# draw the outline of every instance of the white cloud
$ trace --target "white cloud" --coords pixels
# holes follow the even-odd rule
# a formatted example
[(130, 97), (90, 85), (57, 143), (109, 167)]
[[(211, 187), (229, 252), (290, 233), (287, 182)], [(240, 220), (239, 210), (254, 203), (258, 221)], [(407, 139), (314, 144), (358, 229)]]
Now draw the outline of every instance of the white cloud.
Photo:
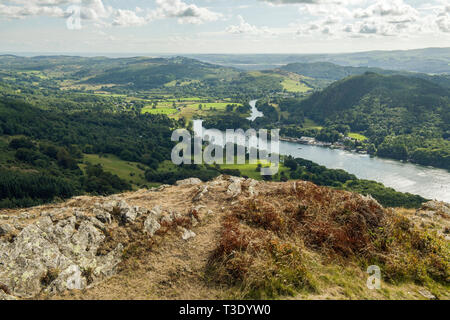
[(231, 25), (226, 28), (226, 32), (233, 34), (246, 34), (253, 35), (270, 34), (274, 34), (273, 30), (272, 32), (268, 27), (258, 27), (254, 25), (252, 25), (246, 22), (243, 17), (239, 15), (238, 17), (239, 23), (238, 25)]
[(446, 2), (431, 14), (426, 13), (425, 10), (419, 10), (401, 0), (379, 0), (369, 3), (362, 1), (359, 2), (341, 1), (349, 5), (326, 4), (302, 4), (300, 7), (300, 14), (305, 17), (308, 17), (307, 22), (299, 23), (297, 35), (319, 35), (328, 34), (343, 37), (384, 37), (388, 36), (411, 37), (439, 32), (444, 33), (450, 32), (450, 15), (447, 10), (449, 9), (450, 5)]
[(92, 21), (99, 25), (130, 26), (144, 25), (154, 20), (172, 18), (176, 18), (179, 23), (201, 24), (207, 22), (216, 21), (223, 16), (219, 13), (213, 12), (207, 8), (201, 7), (194, 4), (188, 4), (180, 0), (156, 0), (156, 8), (152, 10), (147, 10), (146, 15), (143, 9), (138, 7), (134, 10), (127, 10), (104, 5), (103, 0), (11, 0), (4, 4), (0, 4), (0, 18), (3, 17), (11, 19), (23, 18), (31, 16), (66, 17), (73, 11), (66, 11), (62, 6), (76, 5), (80, 7), (80, 11), (81, 19)]
[(124, 10), (118, 9), (115, 14), (115, 16), (113, 21), (113, 25), (118, 26), (141, 26), (146, 24), (147, 20), (143, 17), (139, 17), (136, 13), (136, 12), (129, 10)]
[(442, 7), (437, 15), (436, 24), (440, 31), (446, 33), (450, 33), (450, 5), (445, 5), (447, 6)]
[(215, 21), (219, 19), (222, 15), (203, 7), (199, 7), (194, 4), (188, 4), (180, 0), (156, 0), (157, 9), (151, 12), (148, 17), (151, 20), (156, 19), (173, 18), (177, 18), (179, 23), (183, 23), (200, 24), (207, 22)]

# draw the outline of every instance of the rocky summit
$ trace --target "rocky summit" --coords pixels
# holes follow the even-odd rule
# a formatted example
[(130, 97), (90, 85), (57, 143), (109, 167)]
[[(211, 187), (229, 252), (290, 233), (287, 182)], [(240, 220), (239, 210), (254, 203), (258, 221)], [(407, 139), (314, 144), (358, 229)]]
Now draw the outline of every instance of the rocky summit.
[[(280, 183), (264, 182), (223, 175), (209, 182), (192, 179), (178, 181), (175, 186), (164, 185), (157, 188), (104, 197), (75, 197), (66, 202), (18, 210), (3, 210), (0, 214), (0, 299), (196, 299), (219, 298), (274, 298), (288, 296), (296, 298), (387, 298), (401, 297), (399, 292), (408, 292), (404, 297), (425, 298), (420, 292), (433, 292), (429, 296), (444, 298), (449, 279), (448, 266), (449, 225), (450, 205), (439, 202), (428, 202), (418, 211), (385, 209), (370, 197), (322, 187), (302, 181)], [(377, 260), (385, 273), (386, 291), (378, 292), (367, 289), (365, 267)], [(421, 256), (422, 267), (433, 266), (433, 270), (419, 275), (410, 262)], [(335, 280), (339, 269), (343, 280)], [(395, 264), (403, 258), (407, 265)]]

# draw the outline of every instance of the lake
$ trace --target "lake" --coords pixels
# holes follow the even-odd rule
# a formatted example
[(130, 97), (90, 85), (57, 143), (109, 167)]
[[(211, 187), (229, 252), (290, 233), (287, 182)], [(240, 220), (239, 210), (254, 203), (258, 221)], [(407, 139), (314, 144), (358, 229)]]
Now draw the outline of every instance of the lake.
[[(420, 195), (425, 198), (450, 202), (450, 172), (446, 170), (422, 166), (410, 163), (405, 163), (398, 161), (354, 153), (342, 150), (328, 148), (310, 145), (303, 145), (295, 143), (280, 141), (280, 154), (293, 156), (309, 160), (332, 169), (342, 169), (360, 178), (379, 182), (398, 191)], [(264, 115), (256, 108), (257, 99), (250, 102), (253, 111), (248, 119), (252, 121)]]

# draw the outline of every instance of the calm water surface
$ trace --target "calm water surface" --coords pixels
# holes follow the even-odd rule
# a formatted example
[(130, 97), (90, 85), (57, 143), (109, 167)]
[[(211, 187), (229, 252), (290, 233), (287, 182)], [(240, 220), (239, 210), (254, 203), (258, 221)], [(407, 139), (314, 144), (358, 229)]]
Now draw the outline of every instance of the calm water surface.
[[(398, 191), (420, 195), (426, 198), (450, 202), (450, 171), (428, 167), (387, 159), (352, 153), (347, 151), (331, 149), (317, 146), (305, 145), (282, 141), (280, 143), (280, 154), (303, 158), (317, 163), (332, 169), (342, 169), (356, 176), (361, 179), (373, 180), (381, 183)], [(263, 116), (262, 112), (258, 111), (256, 107), (257, 100), (252, 100), (250, 104), (252, 108), (252, 114), (248, 119), (253, 121), (257, 118)]]

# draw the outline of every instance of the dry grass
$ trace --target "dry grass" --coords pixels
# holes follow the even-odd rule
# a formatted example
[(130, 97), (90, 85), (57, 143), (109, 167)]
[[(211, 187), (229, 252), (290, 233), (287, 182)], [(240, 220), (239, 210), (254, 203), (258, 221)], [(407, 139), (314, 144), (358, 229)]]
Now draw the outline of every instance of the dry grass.
[(421, 284), (437, 282), (445, 286), (449, 285), (449, 248), (446, 242), (435, 234), (419, 229), (407, 218), (393, 211), (386, 210), (374, 200), (344, 191), (337, 191), (317, 186), (311, 183), (300, 182), (295, 184), (284, 184), (254, 199), (244, 199), (234, 206), (231, 212), (223, 219), (221, 236), (209, 264), (210, 278), (236, 287), (238, 296), (246, 298), (274, 298), (287, 295), (295, 295), (300, 291), (306, 291), (313, 295), (317, 288), (317, 283), (309, 270), (305, 265), (305, 254), (310, 251), (318, 253), (322, 262), (337, 264), (342, 263), (344, 267), (356, 263), (361, 270), (365, 270), (367, 266), (375, 264), (381, 267), (386, 281), (396, 284), (410, 281)]

